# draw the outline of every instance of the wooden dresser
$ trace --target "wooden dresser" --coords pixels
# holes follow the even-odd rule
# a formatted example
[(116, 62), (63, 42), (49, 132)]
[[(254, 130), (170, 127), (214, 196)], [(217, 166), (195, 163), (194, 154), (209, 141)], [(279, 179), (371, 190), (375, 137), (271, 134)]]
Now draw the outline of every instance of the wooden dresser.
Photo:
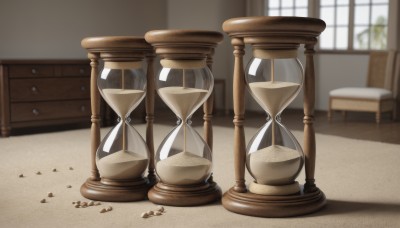
[(8, 137), (14, 128), (29, 128), (49, 126), (82, 125), (90, 126), (90, 66), (88, 60), (0, 60), (0, 118), (1, 136)]

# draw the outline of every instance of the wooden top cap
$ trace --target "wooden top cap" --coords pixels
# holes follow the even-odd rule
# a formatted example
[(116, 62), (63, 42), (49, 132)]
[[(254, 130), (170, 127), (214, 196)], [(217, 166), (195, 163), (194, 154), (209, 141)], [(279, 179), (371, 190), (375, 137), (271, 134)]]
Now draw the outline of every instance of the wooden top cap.
[(166, 59), (178, 59), (182, 60), (187, 59), (204, 59), (213, 54), (213, 50), (216, 45), (223, 39), (223, 34), (219, 32), (214, 31), (196, 30), (153, 30), (155, 31), (150, 31), (145, 34), (145, 38), (148, 43), (155, 47), (156, 54), (158, 54), (161, 58)]
[(101, 52), (106, 51), (104, 52), (114, 49), (119, 49), (129, 51), (142, 50), (140, 51), (146, 50), (150, 50), (153, 48), (148, 44), (143, 37), (135, 36), (104, 36), (102, 37), (90, 37), (84, 38), (81, 42), (82, 47), (89, 50)]
[(159, 42), (164, 44), (169, 43), (173, 44), (174, 43), (188, 43), (197, 44), (195, 43), (204, 44), (213, 44), (214, 46), (218, 43), (223, 40), (223, 35), (219, 32), (214, 31), (198, 30), (154, 30), (146, 33), (145, 38), (147, 42), (153, 45), (157, 45)]
[(223, 30), (231, 36), (245, 36), (245, 34), (257, 33), (272, 34), (280, 34), (284, 33), (287, 34), (289, 33), (295, 35), (316, 37), (325, 29), (326, 25), (324, 21), (316, 18), (298, 17), (288, 17), (278, 16), (274, 17), (264, 16), (257, 17), (249, 17), (233, 18), (228, 20), (223, 23)]

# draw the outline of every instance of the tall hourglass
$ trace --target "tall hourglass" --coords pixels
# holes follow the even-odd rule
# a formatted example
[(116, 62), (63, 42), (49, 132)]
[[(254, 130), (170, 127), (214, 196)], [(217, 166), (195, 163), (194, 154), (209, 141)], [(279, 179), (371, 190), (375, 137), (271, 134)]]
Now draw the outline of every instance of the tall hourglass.
[[(152, 111), (153, 99), (152, 93), (153, 87), (152, 63), (153, 53), (152, 47), (142, 37), (128, 36), (112, 36), (110, 37), (93, 37), (85, 38), (82, 42), (82, 46), (88, 50), (92, 68), (91, 83), (91, 95), (92, 109), (91, 150), (92, 176), (81, 186), (81, 192), (84, 197), (94, 200), (109, 201), (134, 201), (146, 199), (148, 190), (154, 183), (154, 157), (152, 131), (152, 125), (153, 115)], [(99, 115), (99, 106), (100, 94), (118, 116), (118, 123), (106, 135), (100, 142), (100, 127), (98, 123)], [(147, 116), (146, 143), (132, 125), (130, 115), (145, 97), (146, 97), (146, 110)], [(100, 72), (97, 68), (100, 59), (104, 65)], [(148, 89), (151, 96), (145, 96)], [(146, 168), (149, 176), (144, 176)], [(147, 65), (147, 72), (144, 70)]]
[[(286, 17), (280, 16), (274, 17), (260, 16), (252, 17), (231, 18), (223, 23), (223, 30), (231, 37), (234, 59), (233, 85), (234, 123), (234, 141), (233, 150), (235, 173), (235, 185), (226, 192), (222, 199), (222, 203), (225, 208), (233, 212), (252, 216), (269, 217), (286, 217), (307, 214), (321, 209), (326, 203), (325, 194), (315, 185), (315, 166), (316, 150), (315, 133), (313, 125), (314, 120), (315, 80), (313, 56), (317, 38), (327, 25), (320, 19), (300, 17)], [(296, 139), (285, 125), (285, 119), (281, 118), (281, 114), (297, 95), (302, 88), (304, 92), (304, 142), (302, 148)], [(246, 146), (244, 126), (245, 114), (245, 100), (244, 95), (246, 87), (252, 96), (265, 111), (268, 115), (266, 122), (250, 140)], [(299, 46), (303, 44), (305, 49), (306, 63), (304, 71), (297, 57)], [(245, 70), (243, 66), (243, 60), (246, 45), (251, 46), (253, 52), (247, 52), (252, 58)], [(305, 171), (305, 183), (301, 185), (296, 179), (303, 166)], [(253, 179), (246, 185), (245, 176), (246, 167)]]
[(157, 92), (166, 105), (171, 109), (178, 118), (177, 125), (164, 139), (159, 146), (155, 156), (156, 162), (155, 168), (160, 181), (149, 193), (149, 198), (152, 202), (177, 206), (186, 206), (204, 204), (214, 201), (220, 197), (220, 188), (210, 179), (212, 167), (212, 153), (209, 146), (191, 125), (191, 116), (207, 99), (213, 90), (214, 82), (213, 76), (207, 65), (207, 58), (218, 41), (222, 38), (221, 34), (214, 32), (179, 30), (165, 30), (163, 31), (151, 31), (145, 34), (145, 39), (156, 48), (156, 54), (160, 54), (162, 68), (156, 78), (156, 88)]
[(266, 195), (287, 195), (300, 192), (300, 186), (295, 180), (303, 165), (304, 157), (301, 147), (290, 131), (285, 127), (281, 121), (280, 115), (287, 105), (289, 105), (300, 91), (303, 81), (303, 69), (297, 57), (297, 50), (284, 50), (280, 51), (274, 50), (259, 49), (254, 51), (254, 57), (248, 65), (245, 76), (247, 87), (252, 95), (260, 105), (268, 113), (268, 121), (253, 137), (250, 141), (247, 147), (246, 166), (255, 181), (250, 184), (249, 191), (254, 193)]

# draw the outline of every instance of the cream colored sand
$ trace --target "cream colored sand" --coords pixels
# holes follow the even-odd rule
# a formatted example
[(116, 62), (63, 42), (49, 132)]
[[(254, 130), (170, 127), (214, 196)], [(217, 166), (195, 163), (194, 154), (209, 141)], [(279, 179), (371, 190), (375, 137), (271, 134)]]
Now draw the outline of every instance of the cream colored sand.
[(211, 166), (211, 162), (207, 159), (201, 157), (188, 152), (182, 152), (168, 158), (158, 162), (156, 165), (156, 170), (158, 175), (162, 181), (167, 184), (182, 185), (187, 185), (199, 183), (205, 180), (208, 176), (210, 172)]
[(268, 81), (266, 82), (254, 82), (249, 84), (250, 88), (257, 99), (266, 107), (269, 114), (274, 117), (282, 108), (285, 103), (290, 99), (300, 86), (300, 84), (291, 82), (284, 82), (276, 81), (272, 82)]
[(119, 151), (107, 156), (106, 156), (101, 159), (97, 161), (97, 165), (102, 178), (113, 179), (134, 179), (140, 177), (143, 173), (147, 167), (148, 163), (148, 159), (142, 155), (136, 153), (123, 151)]
[(209, 92), (206, 90), (193, 88), (177, 87), (166, 87), (158, 90), (159, 94), (167, 105), (171, 108), (173, 112), (179, 116), (184, 120), (186, 119), (191, 112), (207, 94)]
[(133, 105), (143, 96), (144, 92), (143, 90), (121, 89), (102, 89), (103, 93), (105, 97), (109, 104), (119, 116), (124, 117), (126, 116)]
[(273, 145), (252, 153), (250, 156), (250, 168), (251, 172), (256, 180), (258, 184), (276, 185), (280, 185), (289, 184), (293, 182), (296, 174), (299, 170), (301, 163), (301, 157), (298, 151), (282, 146), (277, 145)]

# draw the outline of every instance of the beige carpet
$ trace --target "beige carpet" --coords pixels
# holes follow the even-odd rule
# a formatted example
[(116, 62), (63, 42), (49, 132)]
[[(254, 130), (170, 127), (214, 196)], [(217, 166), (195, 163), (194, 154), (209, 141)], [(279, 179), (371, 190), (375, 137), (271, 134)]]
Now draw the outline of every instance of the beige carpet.
[[(166, 207), (167, 212), (162, 216), (145, 219), (140, 218), (140, 213), (156, 208), (153, 204), (147, 201), (128, 203), (104, 203), (103, 206), (111, 205), (115, 209), (109, 213), (99, 214), (101, 206), (77, 209), (70, 202), (84, 199), (79, 192), (80, 186), (89, 175), (89, 129), (64, 132), (0, 138), (0, 227), (160, 227), (327, 227), (400, 227), (400, 146), (396, 145), (356, 140), (324, 135), (317, 135), (317, 164), (316, 177), (318, 186), (324, 191), (329, 201), (327, 207), (322, 211), (309, 215), (294, 218), (280, 219), (271, 219), (251, 217), (235, 214), (224, 209), (220, 203), (206, 206), (186, 208)], [(214, 178), (224, 192), (234, 184), (232, 146), (233, 128), (214, 128), (215, 135)], [(156, 125), (156, 147), (171, 128), (167, 126)], [(247, 140), (255, 133), (256, 129), (246, 129)], [(137, 127), (140, 133), (144, 134), (144, 124)], [(50, 198), (46, 197), (47, 192), (53, 192), (56, 197)], [(295, 132), (295, 136), (302, 142), (302, 134)], [(43, 198), (47, 198), (48, 203), (42, 204), (38, 202)], [(301, 183), (304, 177), (302, 173), (298, 179)], [(43, 175), (36, 175), (35, 171), (41, 171)], [(21, 178), (17, 176), (22, 173), (27, 177)], [(102, 129), (103, 136), (108, 129)], [(54, 167), (59, 172), (51, 172)], [(71, 165), (75, 170), (68, 170)], [(72, 188), (65, 187), (72, 184)]]

